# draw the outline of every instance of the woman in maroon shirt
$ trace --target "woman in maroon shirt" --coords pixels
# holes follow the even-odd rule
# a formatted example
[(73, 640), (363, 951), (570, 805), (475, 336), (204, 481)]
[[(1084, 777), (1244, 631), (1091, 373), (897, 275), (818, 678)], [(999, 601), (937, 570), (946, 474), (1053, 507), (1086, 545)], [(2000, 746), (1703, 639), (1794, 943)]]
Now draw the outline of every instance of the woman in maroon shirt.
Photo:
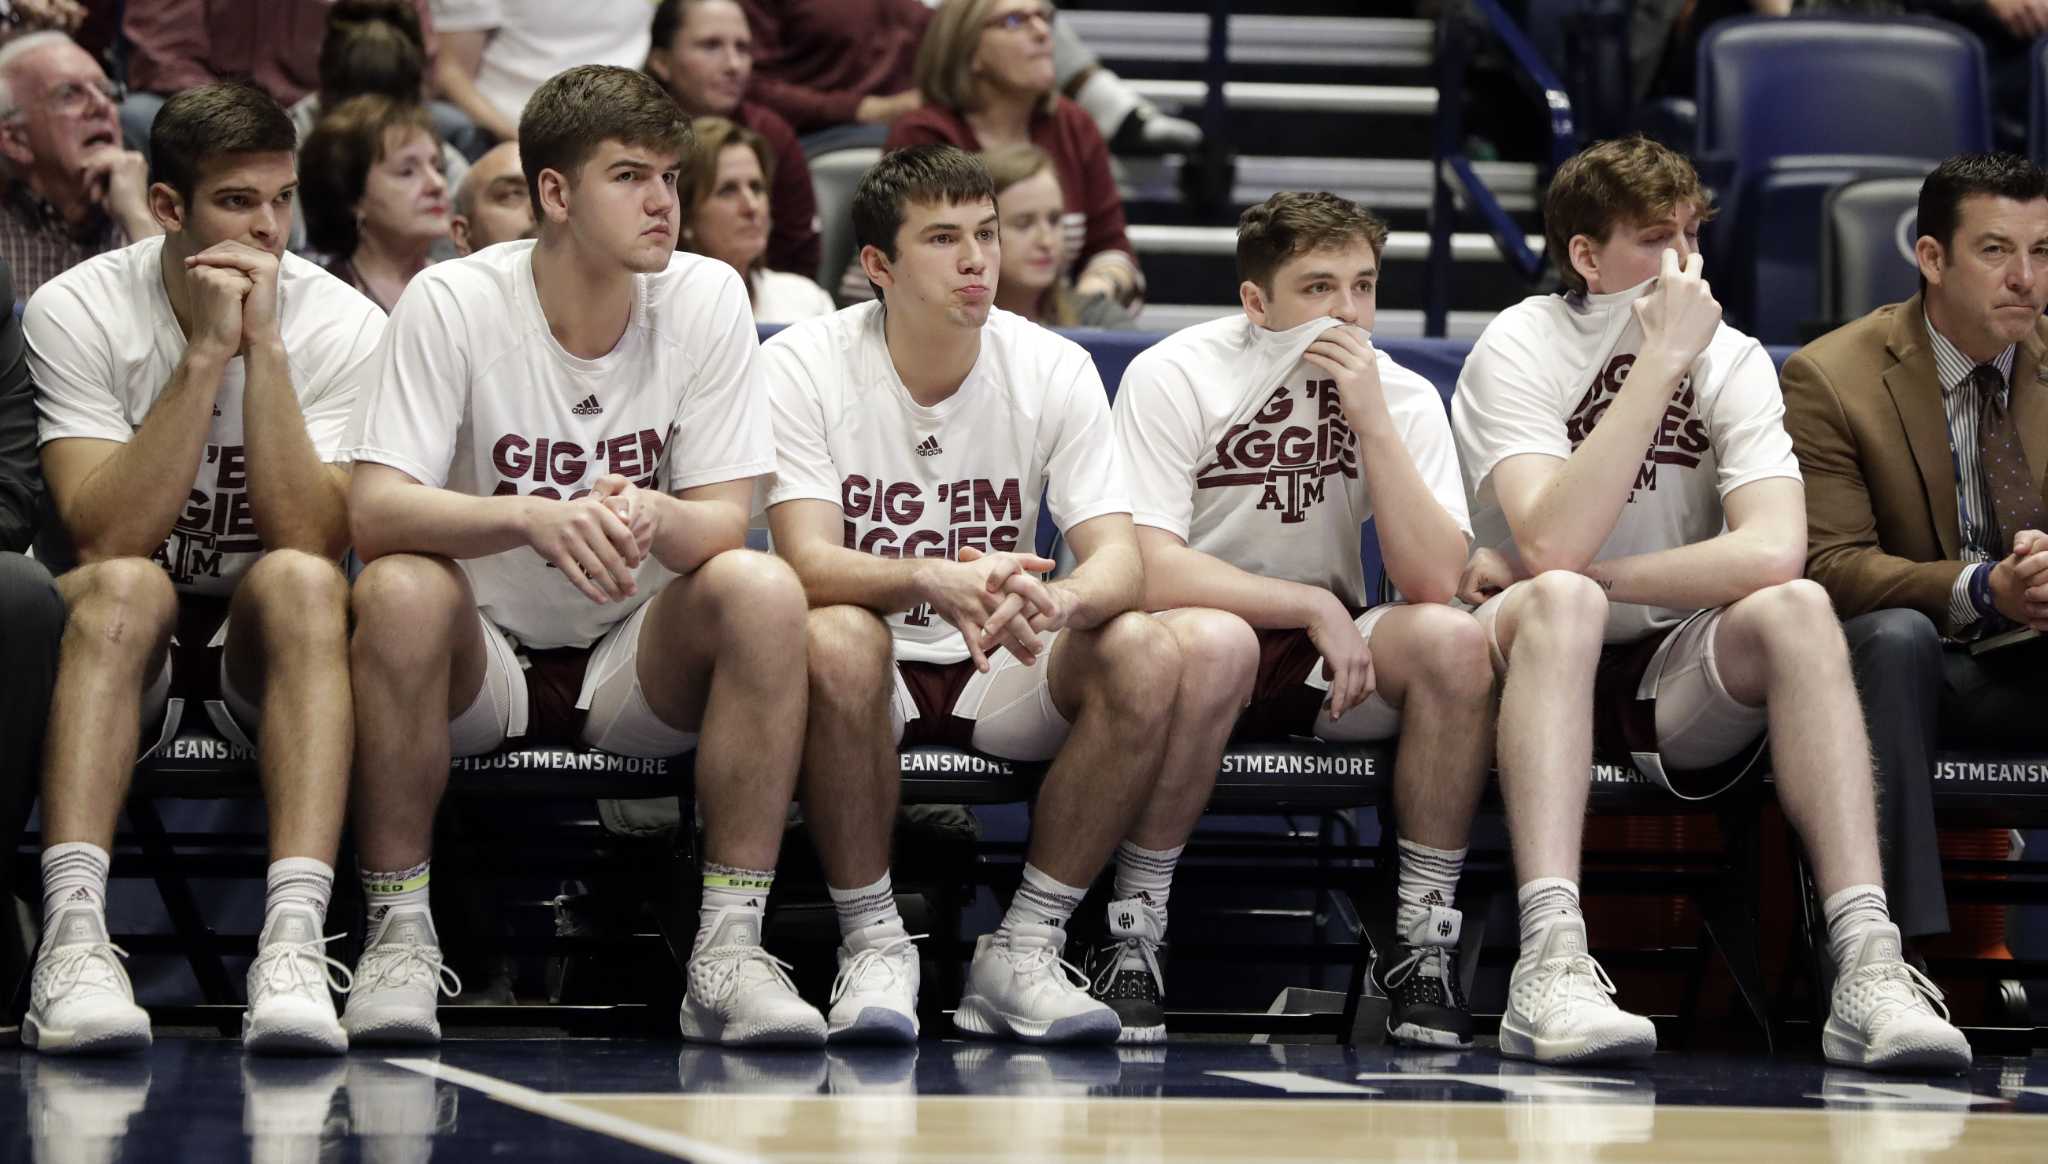
[(1077, 294), (1102, 294), (1127, 307), (1142, 297), (1143, 279), (1126, 233), (1125, 216), (1102, 134), (1086, 112), (1056, 91), (1050, 8), (1044, 0), (946, 0), (935, 15), (917, 57), (915, 77), (925, 105), (895, 121), (886, 149), (926, 143), (948, 143), (973, 152), (1017, 144), (1033, 144), (1051, 155), (1067, 200), (1066, 239)]

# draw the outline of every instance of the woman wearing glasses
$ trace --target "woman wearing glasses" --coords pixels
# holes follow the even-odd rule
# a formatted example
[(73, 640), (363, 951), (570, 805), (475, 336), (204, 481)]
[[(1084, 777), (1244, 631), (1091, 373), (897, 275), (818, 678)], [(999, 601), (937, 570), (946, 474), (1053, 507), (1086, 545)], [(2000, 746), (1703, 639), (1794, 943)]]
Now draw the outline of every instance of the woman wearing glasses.
[(1104, 296), (1128, 308), (1142, 297), (1144, 282), (1126, 233), (1125, 215), (1102, 133), (1082, 107), (1059, 93), (1055, 82), (1053, 10), (1045, 0), (945, 0), (935, 15), (919, 50), (914, 77), (925, 104), (896, 121), (885, 148), (940, 142), (976, 152), (1017, 145), (1035, 145), (1052, 157), (1066, 201), (1062, 219), (1064, 269), (1073, 272), (1076, 294)]

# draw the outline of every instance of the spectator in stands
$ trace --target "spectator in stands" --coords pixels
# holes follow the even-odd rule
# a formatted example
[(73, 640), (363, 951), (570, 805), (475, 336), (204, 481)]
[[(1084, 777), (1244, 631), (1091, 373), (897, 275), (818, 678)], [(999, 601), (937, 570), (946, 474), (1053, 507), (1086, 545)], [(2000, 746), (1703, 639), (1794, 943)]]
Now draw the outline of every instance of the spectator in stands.
[[(122, 106), (122, 125), (130, 143), (145, 145), (154, 114), (168, 96), (185, 89), (229, 78), (251, 79), (288, 108), (319, 87), (321, 79), (318, 60), (330, 26), (368, 19), (388, 19), (389, 0), (126, 0), (121, 10), (121, 35), (127, 46), (127, 97)], [(439, 134), (464, 148), (481, 152), (467, 118), (453, 106), (437, 101), (431, 107)], [(396, 0), (396, 5), (414, 12), (413, 32), (430, 67), (436, 59), (436, 38), (427, 0)]]
[[(1453, 907), (1471, 823), (1493, 756), (1494, 682), (1485, 637), (1473, 616), (1449, 605), (1468, 558), (1471, 526), (1451, 433), (1436, 387), (1373, 349), (1369, 340), (1386, 225), (1359, 205), (1329, 194), (1280, 193), (1243, 213), (1237, 234), (1243, 313), (1182, 330), (1136, 357), (1124, 376), (1113, 411), (1145, 565), (1145, 604), (1180, 635), (1197, 628), (1207, 640), (1182, 638), (1182, 652), (1242, 678), (1241, 695), (1223, 713), (1168, 743), (1164, 771), (1191, 784), (1213, 780), (1234, 727), (1254, 740), (1300, 736), (1345, 741), (1402, 739), (1394, 778), (1399, 858), (1397, 931), (1401, 947), (1376, 960), (1377, 981), (1392, 1004), (1385, 1031), (1396, 1041), (1423, 1046), (1469, 1047), (1472, 1030), (1455, 958), (1463, 917)], [(1088, 967), (1098, 989), (1129, 974), (1142, 981), (1156, 963), (1146, 946), (1163, 938), (1164, 917), (1157, 928), (1113, 935)], [(1376, 516), (1388, 577), (1407, 601), (1373, 605), (1360, 564), (1361, 523)], [(1189, 814), (1161, 839), (1180, 846), (1196, 823)], [(1272, 452), (1253, 473), (1232, 472), (1257, 447)], [(1145, 902), (1125, 902), (1125, 913), (1145, 914)], [(1156, 1011), (1161, 985), (1153, 982), (1148, 1003)]]
[[(0, 804), (0, 837), (11, 854), (20, 839), (35, 798), (43, 754), (43, 741), (64, 623), (64, 605), (45, 565), (26, 555), (44, 512), (43, 479), (37, 455), (35, 392), (19, 318), (10, 310), (0, 316), (0, 677)], [(20, 942), (21, 929), (9, 919), (0, 926), (0, 993), (14, 998), (29, 964)], [(0, 908), (14, 909), (15, 861), (0, 862)], [(0, 260), (0, 292), (8, 292), (11, 279), (4, 260)]]
[(815, 193), (807, 160), (789, 123), (765, 105), (745, 99), (753, 61), (752, 35), (738, 0), (662, 0), (654, 15), (648, 68), (691, 117), (710, 115), (732, 119), (765, 139), (772, 154), (770, 200), (772, 230), (765, 259), (767, 267), (814, 279), (820, 274), (821, 246)]
[(832, 297), (806, 276), (767, 268), (763, 259), (772, 228), (770, 193), (775, 160), (764, 137), (721, 117), (698, 117), (691, 122), (695, 144), (677, 184), (681, 209), (680, 247), (727, 263), (747, 280), (755, 320), (759, 323), (785, 323), (833, 312)]
[(432, 251), (450, 235), (448, 185), (441, 172), (440, 146), (424, 108), (368, 94), (342, 103), (324, 116), (301, 148), (303, 203), (310, 247), (325, 258), (329, 271), (364, 294), (388, 312), (411, 279), (433, 261)]
[(431, 0), (443, 48), (433, 73), (436, 90), (468, 115), (495, 142), (516, 140), (521, 109), (541, 84), (564, 69), (587, 63), (639, 68), (646, 62), (651, 41), (647, 0)]
[(352, 497), (357, 551), (369, 562), (354, 588), (359, 773), (355, 819), (372, 925), (345, 1017), (361, 1040), (433, 1042), (443, 962), (427, 901), (435, 814), (453, 755), (478, 755), (516, 738), (664, 759), (696, 748), (695, 786), (705, 819), (704, 893), (679, 1023), (686, 1038), (727, 1043), (823, 1043), (826, 1026), (759, 943), (799, 757), (805, 690), (802, 585), (782, 561), (742, 548), (757, 477), (774, 469), (753, 324), (740, 278), (722, 264), (675, 250), (677, 204), (671, 179), (690, 147), (688, 123), (658, 83), (638, 70), (586, 65), (554, 76), (524, 106), (517, 141), (542, 224), (537, 241), (506, 244), (430, 270), (393, 315), (375, 390), (363, 400)]
[[(344, 0), (332, 7), (318, 61), (319, 88), (289, 108), (302, 146), (326, 109), (331, 109), (356, 96), (378, 94), (405, 105), (418, 103), (424, 91), (427, 57), (414, 0)], [(468, 166), (468, 158), (444, 137), (440, 152), (441, 172), (451, 187), (459, 185)], [(440, 132), (441, 119), (435, 118), (436, 133)]]
[(34, 32), (50, 30), (76, 35), (84, 24), (88, 13), (79, 0), (8, 0), (0, 17), (0, 43)]
[[(775, 110), (804, 135), (804, 150), (812, 155), (850, 146), (882, 144), (889, 125), (925, 101), (914, 81), (915, 59), (938, 0), (741, 0), (754, 35), (756, 61), (751, 97)], [(1161, 153), (1191, 150), (1202, 141), (1198, 125), (1162, 113), (1098, 60), (1064, 23), (1051, 31), (1059, 87), (1082, 105), (1119, 152)]]
[(1921, 186), (1916, 249), (1923, 293), (1836, 330), (1791, 356), (1782, 373), (1787, 425), (1807, 483), (1808, 575), (1826, 588), (1845, 624), (1879, 765), (1891, 783), (1880, 803), (1903, 930), (1911, 937), (1949, 929), (1936, 846), (1930, 776), (1939, 744), (2037, 750), (2048, 744), (2041, 716), (2045, 657), (2040, 643), (2023, 641), (1980, 654), (1971, 650), (2012, 631), (2048, 629), (2048, 604), (2038, 600), (2048, 557), (2048, 498), (2041, 485), (2048, 449), (2048, 385), (2042, 379), (2044, 349), (2048, 349), (2048, 176), (2022, 156), (1964, 155), (1941, 164)]
[(193, 697), (221, 700), (236, 738), (260, 737), (258, 767), (272, 820), (265, 920), (248, 980), (243, 1042), (249, 1050), (339, 1053), (347, 1047), (330, 998), (322, 932), (348, 789), (351, 709), (347, 654), (348, 590), (338, 562), (348, 542), (342, 436), (382, 331), (382, 313), (285, 247), (295, 175), (295, 134), (285, 110), (255, 86), (230, 82), (186, 91), (167, 102), (153, 127), (151, 208), (168, 233), (86, 261), (33, 295), (23, 318), (38, 395), (43, 468), (62, 531), (37, 544), (70, 607), (43, 779), (45, 921), (23, 1041), (48, 1053), (131, 1049), (150, 1043), (149, 1017), (138, 1007), (104, 923), (109, 851), (145, 722), (156, 739), (175, 670), (168, 647), (177, 632), (177, 672), (192, 668)]
[(0, 152), (13, 170), (0, 197), (0, 256), (12, 267), (16, 303), (25, 301), (44, 283), (85, 259), (162, 232), (148, 208), (148, 168), (142, 154), (122, 148), (118, 119), (119, 87), (110, 82), (97, 62), (61, 32), (32, 33), (0, 47)]
[(466, 255), (504, 241), (535, 238), (536, 225), (516, 142), (505, 142), (481, 156), (456, 188), (449, 232), (457, 255)]
[[(811, 595), (811, 698), (803, 781), (805, 811), (838, 913), (843, 942), (828, 1027), (842, 1038), (915, 1041), (919, 959), (896, 910), (888, 869), (899, 777), (897, 745), (945, 742), (1018, 762), (1052, 762), (1039, 793), (1022, 883), (999, 929), (979, 939), (955, 1022), (963, 1032), (1050, 1042), (1159, 1041), (1157, 1014), (1130, 1027), (1060, 968), (1067, 923), (1114, 852), (1122, 898), (1146, 894), (1157, 911), (1122, 928), (1144, 933), (1162, 921), (1184, 821), (1198, 817), (1212, 777), (1159, 782), (1165, 742), (1226, 717), (1243, 701), (1242, 676), (1183, 665), (1172, 632), (1140, 611), (1141, 567), (1103, 389), (1088, 353), (1070, 340), (991, 307), (1001, 248), (991, 181), (977, 158), (949, 146), (916, 146), (887, 155), (861, 178), (852, 209), (863, 269), (884, 298), (786, 328), (763, 347), (779, 455), (767, 513), (775, 543)], [(1031, 553), (1041, 494), (1079, 564), (1062, 580), (1038, 581), (1054, 564)]]
[[(1846, 647), (1824, 589), (1802, 577), (1806, 502), (1771, 359), (1756, 341), (1726, 326), (1701, 272), (1696, 233), (1712, 207), (1690, 163), (1665, 147), (1638, 137), (1593, 145), (1558, 169), (1543, 207), (1548, 243), (1569, 293), (1526, 299), (1490, 323), (1462, 369), (1452, 414), (1480, 543), (1507, 554), (1508, 570), (1490, 552), (1465, 591), (1508, 585), (1477, 612), (1495, 642), (1497, 665), (1514, 657), (1522, 576), (1555, 569), (1584, 573), (1608, 592), (1607, 646), (1547, 680), (1590, 698), (1542, 727), (1551, 739), (1571, 738), (1581, 773), (1594, 752), (1685, 795), (1709, 796), (1739, 778), (1767, 730), (1777, 798), (1809, 857), (1821, 896), (1834, 981), (1822, 1048), (1831, 1063), (1862, 1068), (1963, 1071), (1971, 1061), (1969, 1044), (1937, 1009), (1941, 993), (1901, 959), (1901, 935), (1889, 918), (1877, 832), (1869, 748)], [(1503, 1053), (1550, 1063), (1648, 1053), (1656, 1041), (1650, 1022), (1618, 1009), (1588, 948), (1576, 881), (1584, 786), (1549, 785), (1536, 799), (1511, 783), (1504, 789), (1516, 850), (1522, 941), (1500, 1034)], [(1518, 746), (1504, 723), (1501, 748)]]
[(1042, 0), (947, 0), (938, 11), (917, 58), (916, 80), (926, 103), (894, 124), (886, 148), (944, 142), (972, 152), (1015, 144), (1036, 144), (1053, 158), (1066, 199), (1064, 256), (1078, 295), (1102, 295), (1128, 308), (1142, 296), (1143, 280), (1126, 233), (1125, 214), (1102, 134), (1081, 108), (1055, 90), (1050, 7)]
[(1036, 146), (1025, 144), (1002, 147), (983, 154), (983, 160), (995, 185), (1002, 235), (1002, 262), (995, 305), (1051, 327), (1131, 328), (1137, 326), (1129, 313), (1105, 294), (1076, 295), (1065, 272), (1064, 239), (1065, 198), (1052, 158)]

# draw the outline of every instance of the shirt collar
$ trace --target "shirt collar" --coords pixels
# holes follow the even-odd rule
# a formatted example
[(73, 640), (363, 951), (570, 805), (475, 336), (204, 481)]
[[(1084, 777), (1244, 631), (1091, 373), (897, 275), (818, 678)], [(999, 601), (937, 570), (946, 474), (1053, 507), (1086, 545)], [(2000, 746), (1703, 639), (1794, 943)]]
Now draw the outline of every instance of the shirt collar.
[[(1923, 313), (1940, 380), (1942, 395), (1947, 397), (1971, 379), (1977, 364), (1941, 333)], [(2007, 346), (1990, 362), (1998, 370), (2001, 381), (2000, 398), (2009, 390), (2017, 344)]]

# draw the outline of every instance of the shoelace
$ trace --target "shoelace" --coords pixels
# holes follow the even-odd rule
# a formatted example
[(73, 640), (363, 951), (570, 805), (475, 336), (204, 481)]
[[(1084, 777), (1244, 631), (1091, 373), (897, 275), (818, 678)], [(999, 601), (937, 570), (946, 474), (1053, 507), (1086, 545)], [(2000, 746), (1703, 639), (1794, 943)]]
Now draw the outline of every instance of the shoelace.
[(708, 1001), (721, 1003), (731, 996), (737, 985), (742, 969), (757, 964), (792, 994), (798, 993), (787, 971), (792, 968), (790, 964), (771, 955), (763, 947), (748, 945), (732, 945), (705, 949), (697, 955)]
[[(1870, 1019), (1873, 1025), (1899, 1008), (1914, 1009), (1916, 1003), (1923, 1003), (1947, 1022), (1950, 1017), (1943, 992), (1914, 966), (1901, 960), (1872, 963), (1855, 970), (1852, 980), (1856, 986), (1868, 985), (1874, 988), (1874, 997)], [(1885, 989), (1889, 985), (1903, 986), (1906, 990), (1903, 994), (1894, 989)]]
[[(251, 969), (261, 971), (260, 985), (267, 991), (296, 991), (321, 987), (322, 980), (336, 992), (346, 994), (352, 989), (353, 975), (346, 965), (325, 954), (325, 945), (347, 935), (339, 934), (301, 942), (275, 942), (261, 950)], [(310, 975), (305, 967), (309, 961), (316, 968)]]
[(1447, 992), (1452, 979), (1449, 966), (1450, 952), (1445, 946), (1413, 946), (1408, 956), (1388, 970), (1385, 981), (1390, 988), (1403, 985), (1408, 979), (1421, 971), (1425, 962), (1434, 961), (1436, 965), (1436, 976)]
[[(48, 991), (52, 995), (66, 993), (82, 985), (111, 993), (123, 993), (117, 984), (124, 976), (116, 957), (126, 959), (127, 951), (107, 941), (58, 946), (48, 955), (46, 970), (50, 980)], [(97, 966), (99, 971), (96, 980), (87, 982), (85, 972)]]
[(1157, 943), (1138, 937), (1128, 937), (1118, 941), (1105, 960), (1105, 964), (1093, 981), (1092, 988), (1097, 996), (1106, 993), (1115, 981), (1126, 956), (1135, 953), (1151, 976), (1161, 994), (1165, 992), (1163, 969), (1157, 959)]
[(879, 946), (863, 949), (846, 962), (835, 978), (830, 997), (831, 1003), (836, 1003), (877, 964), (885, 969), (892, 987), (902, 973), (888, 957), (900, 949), (928, 936), (923, 934), (901, 936)]
[[(358, 978), (373, 967), (375, 972), (368, 977), (372, 989), (406, 985), (416, 977), (424, 975), (440, 992), (451, 998), (459, 996), (463, 988), (459, 975), (447, 967), (439, 949), (405, 941), (387, 946), (373, 945), (366, 951), (358, 966)], [(350, 992), (358, 981), (352, 979)]]
[(1050, 970), (1049, 981), (1067, 991), (1086, 992), (1090, 980), (1083, 970), (1058, 955), (1050, 944), (1042, 944), (1021, 954), (1016, 953), (1016, 946), (1008, 946), (1014, 971), (1021, 975)]
[[(1585, 1002), (1611, 1005), (1608, 997), (1617, 993), (1617, 989), (1598, 962), (1589, 955), (1582, 953), (1567, 957), (1548, 960), (1536, 971), (1540, 983), (1538, 995), (1542, 1011), (1547, 1012), (1562, 1002)], [(1601, 993), (1593, 994), (1588, 986), (1596, 987)]]

